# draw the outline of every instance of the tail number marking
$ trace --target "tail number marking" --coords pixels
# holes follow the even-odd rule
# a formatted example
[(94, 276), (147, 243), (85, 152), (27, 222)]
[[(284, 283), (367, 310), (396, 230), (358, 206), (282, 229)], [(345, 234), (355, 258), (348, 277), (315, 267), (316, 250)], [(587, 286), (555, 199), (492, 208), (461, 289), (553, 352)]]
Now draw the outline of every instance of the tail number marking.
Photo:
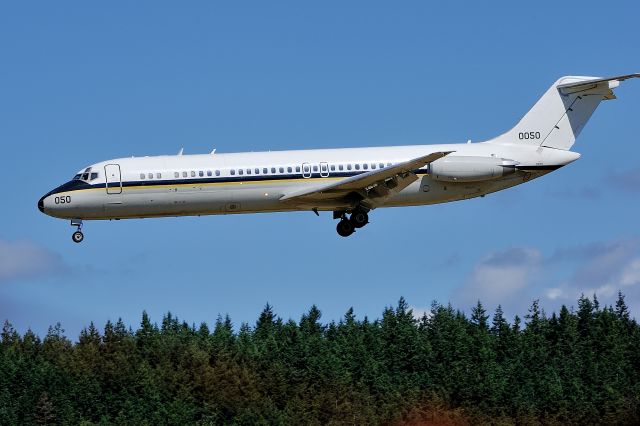
[(536, 132), (533, 131), (529, 132), (520, 132), (518, 135), (519, 139), (522, 140), (540, 139), (542, 137), (541, 136), (540, 132)]
[(70, 204), (71, 202), (71, 197), (69, 196), (62, 196), (60, 197), (55, 197), (54, 199), (54, 203), (57, 204)]

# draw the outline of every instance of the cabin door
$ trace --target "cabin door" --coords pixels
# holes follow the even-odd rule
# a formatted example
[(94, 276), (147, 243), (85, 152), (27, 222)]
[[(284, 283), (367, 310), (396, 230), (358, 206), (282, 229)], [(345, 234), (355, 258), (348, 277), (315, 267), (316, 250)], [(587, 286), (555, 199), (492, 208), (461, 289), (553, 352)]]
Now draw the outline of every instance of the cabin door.
[(122, 186), (120, 166), (117, 164), (108, 164), (105, 166), (106, 188), (107, 194), (122, 194)]

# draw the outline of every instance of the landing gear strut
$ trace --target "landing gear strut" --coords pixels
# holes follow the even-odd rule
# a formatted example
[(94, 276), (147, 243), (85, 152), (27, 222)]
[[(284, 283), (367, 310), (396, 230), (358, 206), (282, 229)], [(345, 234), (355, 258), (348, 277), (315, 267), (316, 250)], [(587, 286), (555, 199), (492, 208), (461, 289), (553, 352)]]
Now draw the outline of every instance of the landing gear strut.
[(72, 219), (71, 221), (71, 225), (77, 227), (77, 229), (72, 235), (72, 239), (75, 243), (79, 243), (83, 241), (84, 237), (83, 233), (81, 232), (82, 226), (83, 223), (81, 219)]
[(337, 232), (340, 236), (344, 237), (348, 237), (354, 233), (356, 229), (364, 227), (368, 222), (369, 224), (367, 210), (360, 208), (354, 209), (349, 218), (348, 219), (345, 212), (334, 212), (334, 218), (340, 218), (337, 227)]

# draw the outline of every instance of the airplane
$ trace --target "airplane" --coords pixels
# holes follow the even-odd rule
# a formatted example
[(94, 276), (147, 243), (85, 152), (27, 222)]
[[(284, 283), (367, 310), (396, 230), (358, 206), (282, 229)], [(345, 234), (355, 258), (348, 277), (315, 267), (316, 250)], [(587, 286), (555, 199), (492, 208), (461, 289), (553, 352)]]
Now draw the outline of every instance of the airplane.
[(376, 208), (427, 205), (481, 197), (537, 178), (577, 160), (581, 154), (570, 150), (588, 120), (601, 101), (615, 99), (613, 90), (624, 80), (640, 77), (638, 73), (606, 78), (567, 76), (559, 78), (512, 129), (495, 138), (484, 142), (453, 144), (303, 150), (245, 153), (183, 155), (182, 150), (177, 155), (122, 158), (100, 162), (81, 169), (71, 180), (46, 193), (38, 202), (39, 211), (49, 216), (71, 220), (71, 225), (77, 227), (71, 239), (78, 244), (83, 241), (82, 225), (84, 220), (96, 220), (295, 211), (330, 211), (337, 220), (337, 234), (346, 238), (369, 223), (369, 213)]

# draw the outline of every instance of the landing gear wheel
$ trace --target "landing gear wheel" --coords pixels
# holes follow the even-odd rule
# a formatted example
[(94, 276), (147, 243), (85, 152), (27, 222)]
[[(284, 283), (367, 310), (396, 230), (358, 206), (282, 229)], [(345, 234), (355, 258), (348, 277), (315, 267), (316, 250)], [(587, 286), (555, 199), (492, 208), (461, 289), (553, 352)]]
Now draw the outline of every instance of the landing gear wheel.
[(340, 236), (345, 237), (347, 237), (353, 234), (355, 230), (354, 226), (350, 220), (343, 219), (338, 222), (337, 228), (337, 232)]
[(361, 228), (365, 226), (368, 222), (368, 214), (363, 211), (357, 210), (352, 213), (350, 220), (351, 222), (355, 228)]
[(75, 243), (79, 243), (83, 241), (84, 237), (83, 233), (81, 231), (77, 231), (72, 234), (72, 239)]

